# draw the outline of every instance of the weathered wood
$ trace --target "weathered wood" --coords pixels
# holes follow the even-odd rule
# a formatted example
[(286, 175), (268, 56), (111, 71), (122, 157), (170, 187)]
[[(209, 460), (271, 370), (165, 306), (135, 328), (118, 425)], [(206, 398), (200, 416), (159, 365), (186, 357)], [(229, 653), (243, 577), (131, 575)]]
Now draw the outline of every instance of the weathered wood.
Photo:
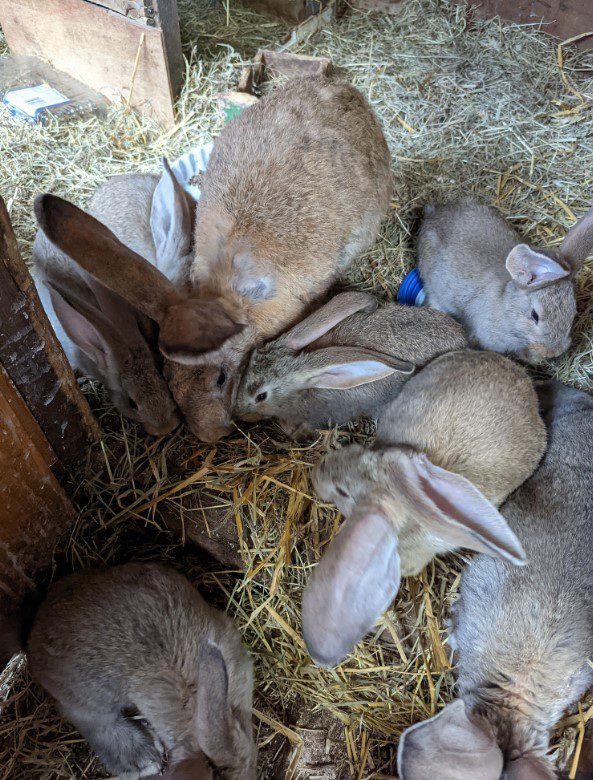
[(565, 40), (587, 32), (592, 33), (589, 37), (580, 41), (579, 45), (589, 48), (593, 47), (593, 2), (589, 0), (466, 0), (474, 9), (475, 14), (481, 18), (491, 18), (495, 16), (514, 22), (536, 24), (545, 21), (544, 30)]
[(131, 19), (137, 20), (140, 19), (146, 20), (146, 16), (144, 0), (85, 0), (85, 1), (119, 13)]
[(0, 366), (0, 491), (0, 615), (12, 613), (25, 595), (35, 589), (35, 574), (50, 564), (55, 545), (61, 533), (75, 521), (75, 512), (52, 472), (51, 467), (54, 456), (35, 420), (4, 369)]
[(100, 431), (89, 407), (78, 387), (76, 379), (41, 305), (33, 282), (20, 255), (5, 204), (0, 197), (0, 361), (43, 433), (58, 460), (65, 466), (79, 462), (90, 442), (99, 438)]
[[(163, 12), (164, 28), (148, 25), (82, 0), (1, 0), (0, 5), (0, 24), (12, 53), (37, 56), (47, 60), (54, 66), (96, 89), (115, 102), (129, 101), (132, 106), (168, 127), (174, 125), (173, 86), (181, 83), (178, 71), (181, 61), (176, 55), (170, 62), (168, 57), (176, 46), (169, 38), (176, 17), (171, 8), (165, 13), (165, 2), (158, 6)], [(134, 76), (136, 57), (138, 65)]]
[(162, 30), (167, 64), (172, 93), (175, 97), (179, 92), (184, 82), (184, 61), (182, 52), (179, 19), (176, 0), (151, 0), (152, 5), (148, 6), (149, 0), (146, 0), (147, 6), (154, 10), (154, 21)]
[(251, 8), (261, 13), (278, 17), (285, 20), (299, 23), (310, 16), (320, 13), (329, 3), (330, 0), (240, 0), (242, 4)]
[(328, 58), (322, 57), (316, 57), (285, 52), (278, 52), (271, 50), (261, 50), (261, 58), (265, 71), (265, 78), (275, 78), (281, 75), (289, 77), (300, 77), (320, 75), (326, 75), (329, 71), (331, 67), (331, 62)]

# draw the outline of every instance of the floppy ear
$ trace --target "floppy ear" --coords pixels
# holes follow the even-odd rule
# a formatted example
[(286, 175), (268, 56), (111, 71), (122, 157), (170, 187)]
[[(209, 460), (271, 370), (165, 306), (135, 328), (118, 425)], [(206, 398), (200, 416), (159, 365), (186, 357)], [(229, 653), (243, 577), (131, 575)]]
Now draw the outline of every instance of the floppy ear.
[(69, 294), (68, 299), (47, 281), (45, 283), (49, 290), (52, 306), (67, 335), (103, 373), (107, 371), (109, 360), (119, 343), (119, 337), (111, 325), (101, 312)]
[(234, 276), (232, 284), (233, 288), (238, 294), (255, 302), (269, 300), (275, 297), (277, 293), (277, 285), (275, 276), (266, 270), (255, 260), (249, 251), (235, 253), (232, 263)]
[(584, 261), (593, 251), (593, 208), (591, 208), (568, 232), (559, 249), (560, 254), (570, 265), (573, 271), (578, 271), (582, 266)]
[(317, 350), (306, 355), (303, 369), (299, 370), (295, 377), (302, 388), (335, 389), (348, 389), (379, 380), (395, 373), (412, 374), (415, 368), (414, 364), (368, 349), (353, 347), (330, 347)]
[(526, 244), (519, 244), (510, 251), (506, 259), (506, 268), (515, 283), (520, 287), (528, 289), (536, 289), (564, 278), (570, 275), (570, 271), (564, 268), (554, 260), (546, 255), (536, 251)]
[(228, 675), (225, 661), (218, 647), (210, 642), (204, 640), (199, 647), (197, 703), (194, 722), (197, 739), (202, 750), (216, 766), (226, 766), (233, 755), (232, 715), (228, 700)]
[(336, 295), (327, 303), (291, 329), (283, 338), (287, 346), (296, 351), (301, 349), (320, 338), (346, 318), (359, 311), (373, 311), (377, 309), (378, 303), (374, 297), (366, 293), (351, 291)]
[(549, 762), (545, 757), (525, 756), (510, 762), (505, 774), (506, 780), (554, 780), (556, 774)]
[(390, 605), (398, 591), (400, 582), (400, 563), (397, 548), (397, 537), (389, 520), (380, 510), (358, 512), (346, 522), (314, 570), (304, 592), (302, 604), (303, 635), (310, 655), (318, 666), (332, 667), (341, 662)]
[(163, 158), (163, 173), (154, 191), (150, 217), (150, 224), (160, 268), (172, 265), (172, 271), (179, 270), (174, 267), (181, 258), (189, 254), (191, 249), (192, 238), (193, 220), (196, 208), (196, 204), (177, 179), (166, 158)]
[(503, 755), (497, 744), (489, 724), (483, 720), (475, 722), (469, 718), (463, 701), (459, 699), (448, 705), (433, 718), (408, 728), (401, 736), (398, 749), (398, 775), (401, 780), (426, 780), (432, 777), (442, 780), (499, 780), (503, 769)]
[(35, 212), (40, 225), (49, 240), (65, 252), (84, 270), (160, 325), (159, 346), (164, 355), (175, 361), (190, 364), (200, 362), (203, 354), (218, 348), (229, 338), (242, 330), (244, 325), (235, 321), (219, 301), (206, 301), (189, 297), (180, 291), (155, 267), (120, 242), (111, 231), (96, 219), (67, 201), (46, 193), (35, 199)]
[(135, 310), (125, 299), (110, 290), (89, 274), (86, 274), (88, 285), (97, 300), (101, 311), (112, 325), (123, 341), (130, 343), (137, 341), (139, 337), (143, 338), (141, 334), (138, 319), (139, 314)]
[(404, 479), (403, 493), (414, 509), (416, 519), (431, 532), (455, 548), (467, 548), (499, 557), (518, 565), (523, 565), (526, 561), (522, 546), (502, 515), (468, 479), (435, 465), (423, 454), (406, 455), (397, 462), (401, 469), (400, 478)]

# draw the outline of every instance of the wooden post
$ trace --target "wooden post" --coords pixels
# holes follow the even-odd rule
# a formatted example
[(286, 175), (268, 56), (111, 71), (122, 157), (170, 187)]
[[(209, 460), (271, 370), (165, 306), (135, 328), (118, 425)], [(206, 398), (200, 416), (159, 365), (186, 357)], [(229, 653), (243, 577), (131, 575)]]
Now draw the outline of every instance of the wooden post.
[(84, 397), (80, 392), (73, 372), (49, 322), (39, 299), (32, 279), (20, 255), (5, 204), (0, 197), (0, 362), (42, 431), (59, 462), (65, 467), (79, 462), (91, 441), (99, 440), (100, 430)]

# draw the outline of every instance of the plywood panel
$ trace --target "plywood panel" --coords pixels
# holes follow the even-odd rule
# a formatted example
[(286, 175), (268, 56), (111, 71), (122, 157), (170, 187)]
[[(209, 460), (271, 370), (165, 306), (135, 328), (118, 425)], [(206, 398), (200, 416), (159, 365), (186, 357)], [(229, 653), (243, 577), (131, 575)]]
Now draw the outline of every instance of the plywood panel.
[[(84, 0), (1, 0), (0, 5), (0, 23), (12, 53), (39, 56), (58, 68), (103, 93), (110, 99), (120, 102), (128, 99), (133, 82), (131, 105), (169, 127), (174, 123), (172, 82), (176, 84), (178, 76), (169, 70), (162, 30), (157, 26), (148, 26), (144, 21), (136, 21)], [(134, 64), (138, 53), (138, 67), (133, 81)], [(181, 60), (176, 60), (172, 65), (178, 68)]]
[[(565, 40), (586, 32), (593, 32), (593, 0), (468, 0), (469, 4), (475, 8), (475, 13), (482, 18), (491, 18), (497, 15), (504, 19), (521, 23), (538, 23), (542, 21), (547, 22), (543, 29)], [(580, 43), (584, 46), (593, 47), (593, 35)]]
[(0, 362), (17, 389), (60, 462), (65, 465), (80, 462), (90, 442), (99, 439), (100, 431), (89, 407), (78, 387), (76, 379), (41, 305), (32, 279), (20, 255), (4, 202), (0, 199)]

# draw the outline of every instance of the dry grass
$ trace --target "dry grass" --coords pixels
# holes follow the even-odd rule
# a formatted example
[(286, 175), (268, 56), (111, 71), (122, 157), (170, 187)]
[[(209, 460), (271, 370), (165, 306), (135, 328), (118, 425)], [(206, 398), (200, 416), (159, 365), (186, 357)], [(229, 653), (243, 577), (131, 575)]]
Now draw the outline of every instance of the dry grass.
[[(300, 639), (300, 595), (310, 568), (337, 527), (336, 513), (310, 498), (308, 469), (337, 434), (326, 432), (312, 448), (278, 448), (273, 426), (241, 431), (215, 447), (198, 445), (179, 433), (155, 445), (106, 407), (101, 393), (89, 385), (88, 394), (107, 431), (101, 452), (90, 455), (93, 466), (78, 487), (81, 518), (57, 558), (58, 571), (137, 558), (171, 560), (234, 617), (256, 659), (259, 738), (263, 746), (262, 777), (273, 777), (273, 758), (286, 736), (297, 746), (296, 734), (287, 729), (300, 702), (330, 710), (344, 725), (353, 778), (390, 777), (398, 733), (413, 721), (428, 716), (451, 697), (453, 683), (444, 648), (444, 619), (457, 588), (462, 557), (434, 561), (420, 578), (405, 582), (395, 606), (369, 638), (334, 672), (313, 668)], [(301, 46), (303, 53), (328, 55), (370, 99), (382, 119), (394, 159), (396, 186), (393, 212), (375, 248), (355, 265), (350, 283), (392, 297), (404, 272), (414, 263), (414, 233), (421, 204), (471, 191), (496, 204), (532, 241), (558, 242), (569, 225), (589, 206), (593, 166), (593, 57), (566, 49), (560, 61), (555, 41), (534, 28), (473, 21), (460, 6), (434, 0), (408, 0), (400, 16), (375, 18), (355, 12)], [(25, 254), (33, 238), (32, 197), (41, 190), (52, 190), (84, 204), (95, 186), (109, 175), (140, 169), (155, 170), (163, 152), (171, 157), (211, 139), (220, 126), (215, 97), (235, 83), (241, 65), (260, 45), (278, 40), (285, 28), (230, 5), (229, 17), (222, 5), (202, 0), (179, 0), (188, 69), (175, 132), (163, 135), (156, 127), (125, 112), (115, 111), (106, 122), (92, 118), (76, 124), (32, 130), (1, 118), (0, 182)], [(96, 778), (104, 775), (83, 742), (30, 682), (23, 662), (5, 676), (0, 692), (8, 700), (0, 725), (0, 778)], [(207, 566), (189, 545), (180, 545), (161, 527), (160, 514), (165, 505), (185, 518), (201, 490), (234, 502), (237, 527), (242, 529), (246, 575)], [(588, 266), (579, 278), (579, 316), (572, 350), (547, 370), (572, 384), (591, 389), (593, 297), (593, 274)], [(575, 745), (576, 723), (569, 721), (553, 747), (563, 767)]]

